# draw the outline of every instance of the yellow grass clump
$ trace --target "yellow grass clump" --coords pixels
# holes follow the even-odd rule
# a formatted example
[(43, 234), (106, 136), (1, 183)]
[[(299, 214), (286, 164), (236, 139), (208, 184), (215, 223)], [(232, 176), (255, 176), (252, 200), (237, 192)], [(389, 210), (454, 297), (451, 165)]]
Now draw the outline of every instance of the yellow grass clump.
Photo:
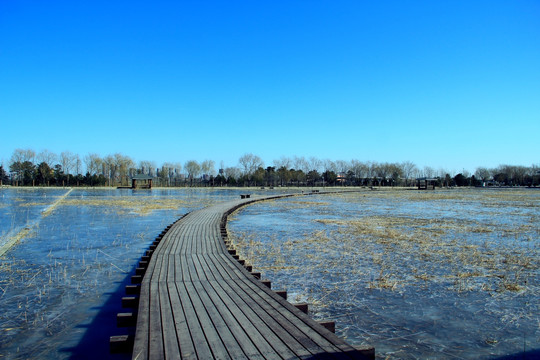
[(133, 212), (139, 215), (143, 216), (148, 214), (155, 210), (173, 210), (184, 206), (188, 203), (184, 200), (176, 199), (158, 199), (151, 197), (115, 197), (101, 198), (72, 198), (63, 202), (62, 205), (67, 206), (91, 206), (102, 207), (105, 209), (112, 209), (119, 213)]
[[(384, 215), (370, 215), (369, 208), (349, 218), (324, 217), (316, 218), (314, 222), (325, 226), (299, 238), (290, 238), (283, 241), (266, 240), (264, 245), (248, 234), (237, 234), (238, 249), (246, 249), (252, 263), (257, 264), (259, 255), (274, 259), (266, 267), (275, 270), (287, 268), (287, 261), (296, 258), (292, 255), (299, 252), (302, 260), (301, 271), (338, 272), (338, 267), (346, 267), (349, 272), (363, 273), (358, 266), (371, 267), (375, 274), (364, 280), (365, 287), (394, 290), (410, 286), (425, 286), (429, 283), (447, 284), (459, 292), (474, 290), (493, 292), (507, 291), (518, 292), (528, 290), (527, 282), (539, 267), (538, 247), (525, 248), (512, 246), (512, 241), (523, 241), (523, 233), (540, 233), (538, 215), (528, 214), (527, 224), (509, 224), (504, 226), (492, 219), (499, 215), (498, 208), (485, 206), (485, 217), (479, 219), (474, 216), (450, 217), (424, 216), (417, 210), (409, 215), (394, 215), (390, 212)], [(341, 201), (359, 204), (359, 208), (375, 197), (386, 199), (395, 206), (404, 206), (410, 202), (423, 202), (452, 200), (461, 203), (490, 203), (511, 202), (513, 206), (539, 206), (540, 197), (531, 197), (531, 193), (526, 191), (493, 192), (463, 191), (448, 190), (444, 191), (370, 191), (331, 195)], [(332, 201), (320, 202), (284, 201), (275, 203), (278, 208), (285, 207), (289, 210), (297, 206), (312, 207), (315, 214), (319, 207), (332, 207)], [(480, 237), (485, 235), (487, 239), (471, 241), (471, 236)], [(303, 269), (310, 266), (315, 267), (308, 270)], [(250, 236), (249, 241), (241, 240)]]

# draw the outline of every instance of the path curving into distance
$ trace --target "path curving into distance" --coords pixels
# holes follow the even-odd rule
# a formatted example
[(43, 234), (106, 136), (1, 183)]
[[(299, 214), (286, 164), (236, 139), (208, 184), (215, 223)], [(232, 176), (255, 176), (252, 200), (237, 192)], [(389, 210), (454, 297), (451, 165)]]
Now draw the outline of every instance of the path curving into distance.
[(374, 349), (356, 349), (288, 302), (256, 277), (235, 254), (235, 250), (227, 247), (225, 226), (227, 216), (238, 208), (254, 202), (294, 195), (280, 195), (237, 200), (211, 206), (188, 214), (173, 224), (153, 248), (150, 258), (143, 257), (144, 275), (139, 289), (138, 310), (132, 359), (341, 359), (374, 359)]

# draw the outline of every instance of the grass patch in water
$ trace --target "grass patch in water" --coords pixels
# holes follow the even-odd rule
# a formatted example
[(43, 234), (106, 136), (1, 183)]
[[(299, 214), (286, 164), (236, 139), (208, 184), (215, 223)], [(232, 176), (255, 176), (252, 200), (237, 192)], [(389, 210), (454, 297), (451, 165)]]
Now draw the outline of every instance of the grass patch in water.
[(155, 210), (172, 210), (187, 206), (189, 202), (179, 199), (170, 199), (162, 198), (158, 199), (151, 197), (112, 197), (104, 199), (100, 198), (95, 199), (93, 198), (72, 198), (64, 200), (61, 205), (66, 206), (94, 206), (112, 210), (112, 209), (121, 214), (131, 211), (139, 215), (144, 216)]
[[(338, 320), (338, 333), (345, 338), (350, 335), (354, 344), (362, 344), (364, 340), (380, 349), (378, 357), (403, 358), (450, 357), (473, 358), (496, 353), (502, 355), (512, 351), (535, 348), (537, 342), (538, 304), (533, 300), (539, 296), (538, 274), (540, 254), (538, 245), (540, 196), (527, 190), (504, 193), (469, 189), (462, 191), (377, 191), (332, 195), (324, 206), (306, 206), (304, 211), (298, 203), (288, 208), (286, 202), (276, 202), (276, 206), (252, 211), (254, 219), (247, 222), (250, 227), (228, 232), (231, 237), (237, 237), (238, 249), (249, 253), (255, 246), (250, 262), (278, 287), (290, 290), (292, 298), (310, 302), (316, 318), (332, 318)], [(275, 215), (270, 223), (257, 224), (256, 216), (262, 214), (268, 218), (268, 212)], [(288, 270), (286, 264), (293, 264), (297, 269)], [(280, 215), (286, 225), (279, 225)]]

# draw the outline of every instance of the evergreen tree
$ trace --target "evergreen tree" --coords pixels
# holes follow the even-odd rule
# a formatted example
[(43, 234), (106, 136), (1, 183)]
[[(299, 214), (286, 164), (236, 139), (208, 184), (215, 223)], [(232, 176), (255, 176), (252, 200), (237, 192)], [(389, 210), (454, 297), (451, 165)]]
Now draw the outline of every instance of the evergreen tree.
[(0, 185), (2, 185), (6, 184), (9, 180), (7, 174), (2, 165), (0, 165)]

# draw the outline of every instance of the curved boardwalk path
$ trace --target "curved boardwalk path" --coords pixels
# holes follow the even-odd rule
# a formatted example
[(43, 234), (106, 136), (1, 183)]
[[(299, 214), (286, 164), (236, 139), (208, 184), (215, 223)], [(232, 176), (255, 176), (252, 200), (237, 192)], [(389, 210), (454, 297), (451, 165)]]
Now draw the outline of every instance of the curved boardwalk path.
[(133, 355), (133, 359), (333, 359), (365, 358), (362, 351), (357, 350), (316, 322), (271, 290), (249, 272), (232, 256), (223, 239), (221, 228), (225, 223), (227, 215), (239, 207), (255, 201), (272, 198), (265, 197), (257, 199), (245, 199), (223, 203), (190, 213), (172, 226), (165, 234), (151, 257), (141, 285)]

